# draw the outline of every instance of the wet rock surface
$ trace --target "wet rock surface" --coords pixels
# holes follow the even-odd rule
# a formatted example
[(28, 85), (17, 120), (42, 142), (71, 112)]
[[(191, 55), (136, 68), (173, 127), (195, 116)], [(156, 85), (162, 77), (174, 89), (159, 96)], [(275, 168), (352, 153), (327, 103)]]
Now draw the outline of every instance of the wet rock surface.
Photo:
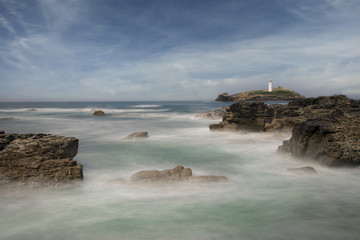
[(93, 112), (93, 116), (105, 116), (106, 115), (104, 111), (102, 110), (96, 110)]
[(6, 134), (4, 133), (0, 135), (0, 185), (5, 183), (14, 182), (66, 182), (83, 179), (82, 165), (77, 163), (73, 158), (77, 153), (79, 141), (75, 138), (64, 137), (48, 134)]
[(143, 171), (133, 174), (130, 179), (131, 182), (188, 182), (204, 182), (202, 183), (211, 182), (221, 182), (230, 181), (226, 177), (222, 176), (192, 176), (192, 172), (191, 168), (185, 168), (181, 166), (174, 167), (176, 168), (161, 171), (157, 170), (153, 170)]
[(235, 131), (242, 130), (265, 131), (270, 131), (286, 129), (292, 129), (297, 124), (305, 121), (309, 119), (319, 119), (326, 118), (327, 115), (338, 109), (347, 112), (357, 111), (359, 108), (359, 102), (348, 98), (342, 95), (335, 95), (335, 96), (300, 99), (290, 102), (286, 105), (279, 104), (267, 105), (263, 102), (247, 102), (245, 101), (233, 104), (227, 111), (224, 116), (221, 123), (209, 125), (210, 130), (215, 131)]
[(342, 111), (338, 109), (325, 117), (320, 119), (310, 119), (304, 122), (295, 125), (290, 140), (284, 141), (282, 145), (278, 148), (278, 152), (287, 152), (294, 156), (301, 158), (309, 158), (314, 159), (324, 165), (331, 166), (347, 166), (352, 167), (360, 165), (360, 109), (349, 111)]
[(292, 130), (292, 136), (290, 140), (284, 141), (282, 146), (279, 147), (278, 152), (287, 152), (296, 157), (314, 159), (324, 165), (331, 166), (360, 166), (360, 101), (350, 99), (343, 95), (336, 95), (332, 96), (325, 96), (314, 98), (307, 98), (289, 102), (287, 105), (267, 105), (262, 102), (241, 102), (231, 105), (224, 116), (222, 122), (208, 126), (211, 131), (231, 131), (246, 130), (259, 131)]

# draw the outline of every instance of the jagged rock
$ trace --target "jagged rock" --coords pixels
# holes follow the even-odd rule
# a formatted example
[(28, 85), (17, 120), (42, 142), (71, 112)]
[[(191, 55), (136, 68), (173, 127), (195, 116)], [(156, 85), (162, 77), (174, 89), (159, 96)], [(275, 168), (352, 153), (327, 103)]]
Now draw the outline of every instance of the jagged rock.
[(59, 181), (63, 182), (81, 179), (83, 178), (82, 165), (73, 160), (73, 157), (77, 154), (79, 141), (75, 138), (70, 138), (48, 134), (0, 134), (0, 180), (6, 180), (32, 182), (44, 182)]
[(105, 114), (105, 112), (101, 110), (96, 110), (93, 112), (93, 116), (104, 116)]
[(317, 172), (313, 167), (309, 166), (304, 166), (306, 167), (295, 168), (291, 168), (287, 169), (287, 171), (299, 174), (317, 174)]
[(174, 167), (176, 168), (160, 171), (156, 170), (142, 171), (135, 174), (131, 176), (130, 180), (133, 182), (181, 182), (185, 181), (194, 182), (217, 182), (228, 181), (227, 177), (221, 176), (195, 176), (197, 177), (192, 176), (192, 170), (189, 168), (185, 168), (181, 166)]
[(329, 166), (360, 166), (360, 103), (356, 109), (355, 105), (354, 103), (354, 108), (343, 108), (344, 111), (338, 109), (320, 119), (310, 119), (304, 122), (295, 125), (290, 140), (283, 142), (283, 145), (278, 148), (278, 152), (288, 152), (297, 157), (304, 158), (310, 158), (320, 162), (321, 164)]
[(208, 111), (202, 112), (202, 113), (195, 116), (196, 118), (205, 119), (212, 119), (210, 120), (216, 119), (220, 119), (224, 116), (225, 112), (221, 110), (217, 109), (217, 110)]
[(231, 105), (229, 110), (225, 114), (221, 123), (215, 124), (209, 126), (210, 130), (214, 130), (218, 131), (225, 130), (231, 130), (235, 131), (245, 129), (245, 130), (262, 131), (269, 131), (287, 129), (292, 129), (295, 124), (303, 122), (309, 119), (318, 118), (322, 118), (336, 109), (343, 109), (347, 111), (352, 111), (357, 108), (357, 102), (342, 95), (334, 95), (336, 96), (301, 99), (290, 102), (286, 105), (279, 104), (267, 105), (262, 102), (247, 102), (245, 101), (237, 103)]
[(129, 135), (124, 139), (128, 140), (133, 140), (137, 139), (148, 138), (148, 132), (136, 132), (134, 133), (133, 133)]

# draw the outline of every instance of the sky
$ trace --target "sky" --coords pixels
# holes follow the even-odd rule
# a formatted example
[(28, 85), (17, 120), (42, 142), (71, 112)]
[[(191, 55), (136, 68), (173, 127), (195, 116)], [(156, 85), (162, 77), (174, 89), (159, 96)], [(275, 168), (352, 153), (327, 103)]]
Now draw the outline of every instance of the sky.
[(360, 98), (360, 0), (57, 0), (0, 0), (0, 101), (99, 101), (212, 100), (225, 91), (232, 94), (244, 91), (267, 88), (268, 80), (272, 79), (274, 87), (280, 86), (291, 89), (307, 97), (314, 97), (322, 95), (344, 94), (353, 98)]

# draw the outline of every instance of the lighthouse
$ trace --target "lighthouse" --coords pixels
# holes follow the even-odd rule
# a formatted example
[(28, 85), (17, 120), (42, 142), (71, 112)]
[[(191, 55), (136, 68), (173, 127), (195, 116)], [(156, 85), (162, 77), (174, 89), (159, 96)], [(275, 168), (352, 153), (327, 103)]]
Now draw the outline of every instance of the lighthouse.
[(272, 84), (272, 80), (270, 78), (268, 85), (268, 92), (273, 92)]

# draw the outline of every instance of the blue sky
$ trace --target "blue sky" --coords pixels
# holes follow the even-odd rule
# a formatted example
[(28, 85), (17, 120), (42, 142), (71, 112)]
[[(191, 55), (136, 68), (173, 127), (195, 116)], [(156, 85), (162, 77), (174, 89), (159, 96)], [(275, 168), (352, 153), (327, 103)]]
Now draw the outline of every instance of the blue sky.
[(269, 79), (273, 80), (274, 85), (293, 89), (306, 96), (344, 94), (356, 98), (360, 98), (360, 1), (354, 0), (166, 0), (0, 0), (0, 101), (56, 101), (119, 100), (213, 100), (221, 92), (235, 93), (246, 90), (266, 88)]

